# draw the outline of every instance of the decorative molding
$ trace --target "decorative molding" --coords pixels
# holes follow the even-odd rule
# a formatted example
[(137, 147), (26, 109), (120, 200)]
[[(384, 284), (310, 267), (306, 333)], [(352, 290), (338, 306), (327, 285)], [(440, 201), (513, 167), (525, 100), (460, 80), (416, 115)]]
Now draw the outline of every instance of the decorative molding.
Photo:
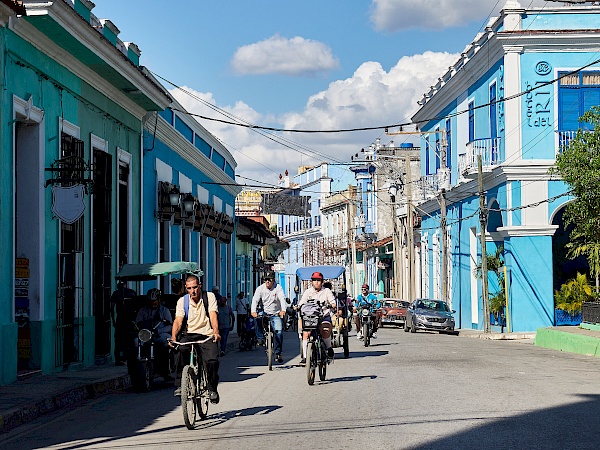
[(14, 117), (16, 120), (16, 115), (18, 115), (26, 121), (24, 122), (30, 122), (39, 123), (43, 121), (44, 115), (44, 110), (33, 106), (33, 101), (31, 96), (27, 101), (13, 94), (13, 105)]
[[(220, 169), (189, 141), (169, 124), (160, 116), (158, 116), (158, 123), (156, 129), (156, 137), (185, 160), (203, 173), (209, 175), (213, 181), (223, 184), (222, 188), (235, 197), (243, 188), (236, 186), (231, 186), (232, 179)], [(154, 127), (148, 127), (147, 124), (145, 128), (149, 133), (154, 133)]]
[(91, 133), (90, 138), (91, 149), (94, 150), (94, 149), (99, 150), (104, 152), (108, 152), (108, 141), (93, 134), (92, 135)]
[(557, 225), (532, 225), (528, 226), (498, 227), (497, 232), (504, 238), (518, 237), (537, 236), (552, 236), (560, 226)]
[(118, 161), (126, 164), (131, 167), (132, 158), (132, 154), (127, 151), (119, 147), (117, 147), (117, 149)]
[(75, 138), (80, 139), (80, 127), (66, 120), (59, 116), (59, 124), (58, 134), (60, 139), (61, 131)]
[[(69, 33), (84, 46), (112, 67), (124, 77), (136, 85), (142, 93), (159, 106), (167, 107), (171, 100), (167, 93), (162, 90), (160, 86), (150, 81), (133, 62), (128, 59), (121, 51), (94, 29), (64, 1), (42, 2), (27, 6), (27, 16), (34, 16), (46, 15)], [(145, 111), (121, 91), (56, 44), (23, 18), (10, 21), (10, 27), (15, 33), (70, 70), (76, 75), (140, 118), (144, 115)]]

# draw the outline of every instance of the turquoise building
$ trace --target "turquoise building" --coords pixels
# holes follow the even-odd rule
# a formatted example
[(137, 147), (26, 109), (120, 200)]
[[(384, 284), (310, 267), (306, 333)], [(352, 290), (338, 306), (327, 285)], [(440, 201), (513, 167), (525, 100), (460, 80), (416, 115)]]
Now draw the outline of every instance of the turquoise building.
[[(110, 318), (110, 297), (115, 288), (115, 276), (122, 264), (183, 260), (198, 262), (204, 273), (204, 289), (219, 287), (222, 294), (231, 293), (235, 285), (234, 199), (239, 190), (235, 180), (235, 160), (221, 142), (195, 121), (139, 62), (141, 52), (134, 43), (120, 41), (118, 28), (110, 21), (98, 19), (92, 12), (94, 5), (90, 0), (4, 2), (0, 4), (0, 64), (3, 84), (0, 135), (2, 165), (0, 213), (1, 255), (2, 260), (0, 314), (0, 384), (11, 383), (21, 374), (37, 371), (45, 373), (112, 361), (114, 331)], [(171, 293), (170, 276), (153, 281), (129, 283), (141, 295), (154, 286)]]
[[(201, 279), (205, 291), (217, 286), (222, 295), (230, 294), (233, 299), (237, 293), (235, 264), (236, 258), (234, 227), (235, 196), (242, 190), (235, 181), (236, 162), (225, 146), (194, 119), (176, 101), (162, 112), (152, 114), (145, 123), (144, 134), (142, 196), (143, 262), (180, 260), (197, 262), (205, 274)], [(163, 277), (157, 281), (145, 282), (137, 289), (142, 294), (152, 287), (158, 287), (165, 293), (171, 292), (170, 277)]]
[[(505, 321), (498, 324), (512, 331), (530, 331), (555, 324), (553, 291), (582, 268), (564, 258), (563, 245), (568, 234), (561, 219), (565, 206), (570, 200), (565, 183), (548, 173), (557, 155), (579, 127), (578, 118), (593, 105), (600, 105), (600, 44), (594, 31), (600, 18), (600, 7), (588, 5), (561, 6), (549, 4), (539, 9), (525, 9), (517, 1), (507, 1), (499, 17), (491, 19), (486, 27), (465, 49), (458, 60), (419, 101), (420, 108), (412, 119), (423, 132), (421, 142), (421, 176), (436, 186), (437, 194), (418, 205), (422, 218), (418, 261), (422, 296), (441, 298), (444, 292), (456, 313), (457, 327), (480, 329), (484, 327), (481, 280), (474, 275), (481, 260), (478, 171), (478, 158), (482, 160), (486, 245), (488, 254), (501, 247), (505, 264), (508, 304), (504, 312)], [(492, 295), (500, 290), (499, 279), (491, 275), (489, 291)], [(447, 216), (445, 231), (440, 228), (444, 192)], [(447, 262), (447, 283), (444, 290), (443, 263), (444, 254)], [(446, 233), (447, 244), (444, 250), (442, 233)], [(448, 175), (444, 167), (444, 154)]]

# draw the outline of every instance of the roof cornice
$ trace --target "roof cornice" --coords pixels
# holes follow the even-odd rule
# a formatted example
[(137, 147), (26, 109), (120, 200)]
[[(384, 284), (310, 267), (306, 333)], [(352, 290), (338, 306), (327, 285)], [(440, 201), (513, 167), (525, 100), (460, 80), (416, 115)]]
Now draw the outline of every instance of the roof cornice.
[(227, 175), (188, 140), (163, 119), (160, 115), (156, 114), (156, 130), (154, 120), (147, 120), (144, 125), (144, 129), (149, 133), (159, 139), (193, 166), (211, 178), (212, 181), (222, 184), (222, 188), (233, 196), (237, 196), (242, 191), (242, 187), (238, 185), (230, 185), (236, 182)]

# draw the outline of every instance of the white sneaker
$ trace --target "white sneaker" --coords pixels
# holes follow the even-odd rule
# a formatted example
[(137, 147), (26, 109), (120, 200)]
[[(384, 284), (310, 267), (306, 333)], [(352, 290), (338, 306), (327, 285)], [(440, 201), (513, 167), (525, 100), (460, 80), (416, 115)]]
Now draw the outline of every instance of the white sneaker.
[(357, 339), (359, 340), (363, 339), (362, 333), (358, 332), (360, 333), (357, 333)]
[(377, 334), (375, 331), (372, 335), (373, 340), (374, 339), (377, 339)]

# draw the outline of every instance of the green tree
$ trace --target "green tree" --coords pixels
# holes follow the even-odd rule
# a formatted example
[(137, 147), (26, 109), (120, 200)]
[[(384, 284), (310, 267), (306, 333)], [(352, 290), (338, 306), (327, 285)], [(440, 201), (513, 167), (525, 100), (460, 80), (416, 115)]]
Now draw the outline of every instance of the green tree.
[[(499, 290), (492, 294), (489, 299), (490, 312), (495, 313), (501, 313), (506, 304), (505, 283), (503, 268), (504, 264), (503, 253), (503, 245), (496, 248), (495, 254), (487, 253), (487, 266), (488, 272), (491, 272), (495, 274), (498, 281)], [(478, 278), (482, 278), (481, 262), (476, 266), (474, 275)]]
[(572, 315), (575, 315), (581, 311), (583, 302), (594, 300), (592, 289), (585, 274), (577, 273), (576, 278), (570, 280), (563, 284), (559, 290), (555, 290), (555, 308), (561, 310), (565, 311)]
[(590, 267), (591, 276), (596, 279), (596, 292), (600, 286), (600, 106), (593, 106), (579, 120), (593, 131), (584, 130), (580, 128), (565, 150), (557, 155), (555, 166), (549, 171), (560, 176), (569, 185), (576, 199), (566, 206), (564, 217), (565, 225), (573, 224), (574, 228), (570, 235), (569, 251), (568, 255), (571, 259), (584, 254)]

